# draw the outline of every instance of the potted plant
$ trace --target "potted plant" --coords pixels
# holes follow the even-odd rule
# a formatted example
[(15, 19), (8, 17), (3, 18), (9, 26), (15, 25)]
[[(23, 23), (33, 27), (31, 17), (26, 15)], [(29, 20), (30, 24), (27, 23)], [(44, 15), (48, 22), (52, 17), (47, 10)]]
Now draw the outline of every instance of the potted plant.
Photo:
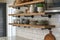
[(37, 6), (37, 10), (39, 13), (43, 11), (43, 4), (42, 3), (38, 3)]

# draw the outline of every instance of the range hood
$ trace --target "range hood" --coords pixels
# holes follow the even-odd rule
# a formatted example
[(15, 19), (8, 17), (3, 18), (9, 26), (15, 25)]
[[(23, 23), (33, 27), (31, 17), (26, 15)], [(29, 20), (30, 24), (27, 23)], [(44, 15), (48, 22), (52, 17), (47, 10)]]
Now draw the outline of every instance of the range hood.
[(48, 13), (51, 12), (53, 13), (60, 12), (60, 0), (45, 0), (46, 6), (46, 10), (44, 11)]

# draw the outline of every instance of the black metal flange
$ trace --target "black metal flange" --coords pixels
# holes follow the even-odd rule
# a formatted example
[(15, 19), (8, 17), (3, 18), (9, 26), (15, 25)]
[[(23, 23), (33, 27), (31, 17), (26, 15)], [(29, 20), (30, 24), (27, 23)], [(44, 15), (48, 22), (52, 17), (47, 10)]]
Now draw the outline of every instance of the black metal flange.
[(47, 30), (45, 29), (51, 30), (53, 28), (41, 28), (43, 30)]
[(30, 17), (34, 18), (33, 14), (32, 16), (23, 16), (26, 17)]
[(46, 17), (51, 18), (53, 16), (49, 14), (50, 15), (41, 15), (42, 17)]

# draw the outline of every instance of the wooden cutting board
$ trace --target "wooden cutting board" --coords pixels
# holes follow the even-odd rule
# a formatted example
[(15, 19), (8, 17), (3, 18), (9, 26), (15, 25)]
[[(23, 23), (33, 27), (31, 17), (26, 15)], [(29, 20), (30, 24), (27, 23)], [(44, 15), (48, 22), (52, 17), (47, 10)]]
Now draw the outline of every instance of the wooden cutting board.
[(56, 40), (55, 36), (52, 34), (52, 31), (48, 31), (50, 32), (45, 36), (44, 40)]

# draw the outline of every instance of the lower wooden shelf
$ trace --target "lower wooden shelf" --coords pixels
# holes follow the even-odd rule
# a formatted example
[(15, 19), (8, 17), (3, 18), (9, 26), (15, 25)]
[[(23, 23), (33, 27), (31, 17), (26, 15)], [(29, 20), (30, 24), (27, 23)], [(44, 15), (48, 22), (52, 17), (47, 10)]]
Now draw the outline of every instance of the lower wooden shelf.
[(13, 23), (9, 23), (9, 25), (18, 26), (29, 26), (27, 27), (31, 26), (29, 27), (40, 28), (54, 28), (56, 26), (54, 25), (50, 25), (46, 26), (42, 25), (36, 25), (24, 24), (19, 24)]

